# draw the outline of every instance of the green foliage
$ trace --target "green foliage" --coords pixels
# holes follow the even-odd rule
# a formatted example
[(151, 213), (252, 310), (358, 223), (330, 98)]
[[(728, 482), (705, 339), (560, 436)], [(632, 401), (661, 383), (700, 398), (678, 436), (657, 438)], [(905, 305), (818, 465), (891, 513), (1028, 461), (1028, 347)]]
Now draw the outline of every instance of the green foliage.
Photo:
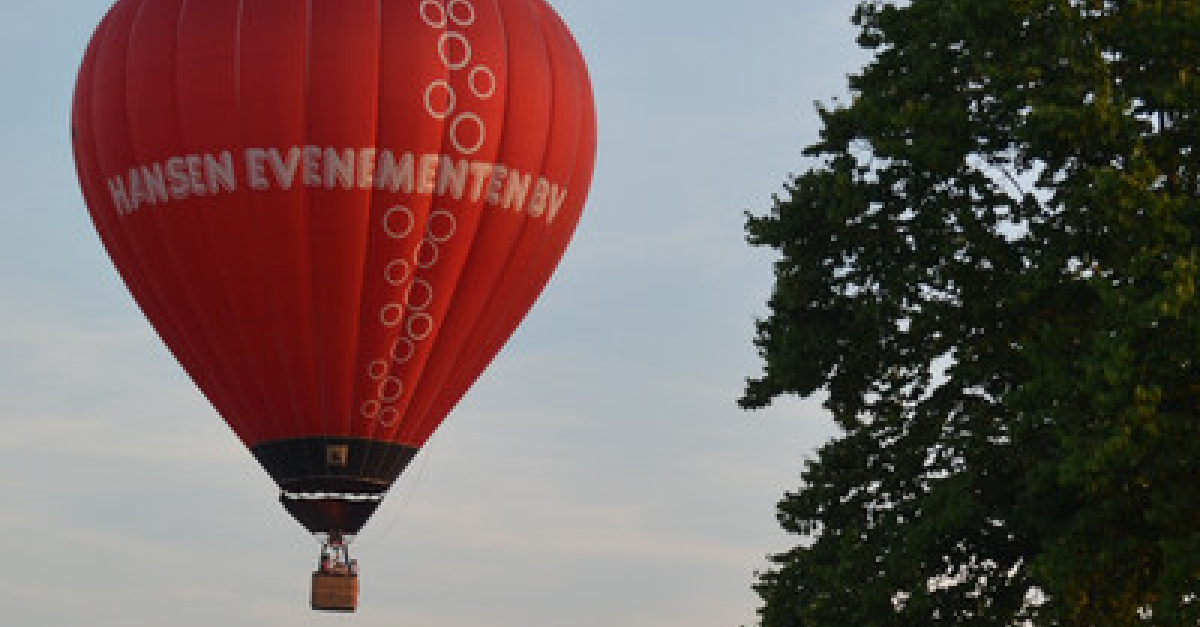
[(1193, 625), (1200, 622), (1200, 218), (1200, 2), (1177, 0), (913, 0), (904, 7), (864, 1), (855, 13), (860, 45), (875, 52), (874, 61), (850, 80), (852, 102), (818, 109), (824, 124), (820, 140), (805, 151), (819, 165), (790, 181), (768, 215), (748, 217), (749, 242), (778, 250), (775, 289), (756, 341), (766, 364), (764, 374), (749, 381), (741, 405), (759, 409), (780, 395), (828, 393), (826, 405), (844, 431), (806, 465), (803, 487), (780, 502), (780, 524), (800, 537), (797, 548), (775, 557), (757, 582), (762, 627), (985, 625)]

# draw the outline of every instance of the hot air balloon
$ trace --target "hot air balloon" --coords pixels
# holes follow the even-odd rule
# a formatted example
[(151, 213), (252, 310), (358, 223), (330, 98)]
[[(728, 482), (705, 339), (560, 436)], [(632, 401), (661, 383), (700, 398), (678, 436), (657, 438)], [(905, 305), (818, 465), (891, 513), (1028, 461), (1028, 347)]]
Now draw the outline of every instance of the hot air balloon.
[[(85, 52), (74, 96), (71, 132), (81, 187), (98, 234), (130, 292), (165, 344), (224, 420), (280, 487), (280, 502), (299, 523), (325, 541), (325, 555), (346, 562), (346, 543), (362, 528), (398, 476), (513, 333), (556, 267), (579, 220), (595, 162), (595, 118), (590, 84), (582, 56), (563, 22), (543, 0), (118, 0), (98, 27)], [(314, 587), (314, 608), (354, 610), (357, 578), (332, 592)]]

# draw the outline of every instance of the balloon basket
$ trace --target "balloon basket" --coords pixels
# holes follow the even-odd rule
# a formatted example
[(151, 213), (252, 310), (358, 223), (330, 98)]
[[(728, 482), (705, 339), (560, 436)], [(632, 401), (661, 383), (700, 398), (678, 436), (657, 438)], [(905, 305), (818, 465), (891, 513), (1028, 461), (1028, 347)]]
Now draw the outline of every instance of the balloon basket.
[(339, 612), (354, 612), (357, 606), (358, 590), (358, 576), (353, 574), (325, 573), (317, 571), (313, 573), (312, 584), (311, 606), (313, 610)]

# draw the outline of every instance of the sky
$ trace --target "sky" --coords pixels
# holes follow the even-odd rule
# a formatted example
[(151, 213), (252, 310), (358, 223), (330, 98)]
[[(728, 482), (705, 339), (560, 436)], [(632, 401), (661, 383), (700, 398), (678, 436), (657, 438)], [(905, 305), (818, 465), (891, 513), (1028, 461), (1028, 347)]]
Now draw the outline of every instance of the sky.
[(95, 235), (76, 184), (68, 134), (71, 93), (83, 49), (109, 0), (0, 1), (0, 421), (0, 552), (0, 623), (60, 627), (354, 624), (363, 627), (734, 627), (755, 624), (754, 572), (796, 541), (778, 529), (773, 508), (785, 491), (798, 488), (804, 462), (834, 431), (817, 400), (787, 400), (753, 414), (735, 407), (745, 379), (762, 368), (752, 344), (754, 320), (767, 312), (772, 255), (744, 243), (744, 211), (765, 212), (789, 175), (806, 167), (800, 152), (819, 132), (814, 103), (846, 94), (845, 78), (869, 59), (854, 46), (853, 0), (552, 0), (584, 51), (592, 74), (598, 117), (598, 157), (591, 195), (575, 240), (543, 297), (513, 339), (408, 470), (353, 548), (362, 570), (361, 610), (352, 617), (314, 613), (307, 608), (308, 584), (318, 545), (278, 507), (275, 488), (166, 351), (130, 299)]

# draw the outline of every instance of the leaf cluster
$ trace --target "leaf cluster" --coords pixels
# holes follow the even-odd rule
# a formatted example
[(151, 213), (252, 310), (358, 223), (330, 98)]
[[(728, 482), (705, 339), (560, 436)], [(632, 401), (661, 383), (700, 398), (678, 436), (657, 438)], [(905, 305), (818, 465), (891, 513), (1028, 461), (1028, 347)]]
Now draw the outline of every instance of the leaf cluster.
[(817, 108), (824, 124), (819, 140), (804, 151), (818, 165), (789, 181), (768, 214), (747, 217), (748, 241), (779, 252), (769, 316), (758, 322), (757, 340), (766, 370), (748, 383), (740, 405), (761, 408), (780, 395), (827, 393), (826, 405), (844, 432), (806, 465), (803, 487), (780, 502), (779, 522), (802, 541), (758, 578), (763, 627), (911, 625), (1180, 625), (1200, 622), (1200, 362), (1200, 319), (1196, 291), (1200, 262), (1200, 3), (1182, 0), (913, 0), (905, 6), (864, 1), (855, 13), (860, 45), (874, 51), (874, 61), (850, 79), (851, 101)]

